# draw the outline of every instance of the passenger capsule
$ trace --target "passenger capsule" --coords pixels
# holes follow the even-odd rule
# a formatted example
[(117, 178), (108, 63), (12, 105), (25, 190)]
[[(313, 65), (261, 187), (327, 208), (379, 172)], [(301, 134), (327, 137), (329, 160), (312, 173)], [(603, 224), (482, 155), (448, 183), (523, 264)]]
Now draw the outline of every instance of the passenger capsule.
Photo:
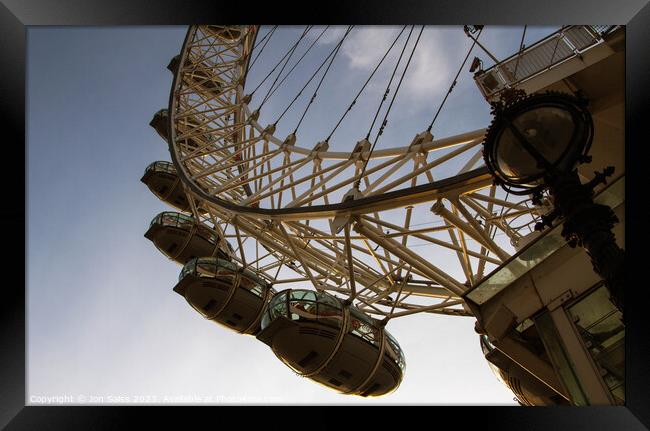
[(235, 27), (230, 26), (212, 25), (204, 26), (205, 32), (228, 42), (234, 42), (238, 40), (241, 36), (241, 30)]
[[(185, 70), (182, 76), (185, 82), (188, 86), (201, 89), (202, 91), (213, 95), (220, 94), (224, 85), (223, 81), (216, 75), (212, 75), (207, 71), (211, 69), (211, 66), (200, 63), (192, 63), (188, 60), (186, 60), (186, 66), (192, 66), (191, 69)], [(176, 74), (180, 63), (180, 55), (177, 55), (172, 59), (167, 67), (173, 74)]]
[(149, 125), (156, 130), (156, 131), (167, 143), (169, 134), (168, 131), (169, 122), (168, 117), (168, 109), (161, 109), (155, 113), (154, 116), (150, 122)]
[(497, 378), (502, 383), (511, 390), (520, 404), (526, 406), (540, 406), (569, 405), (569, 403), (562, 397), (521, 367), (506, 355), (500, 351), (491, 343), (486, 335), (480, 335), (481, 348), (490, 368)]
[(405, 367), (404, 355), (395, 339), (378, 323), (353, 306), (347, 306), (339, 299), (326, 293), (306, 290), (286, 290), (277, 294), (270, 300), (261, 322), (261, 330), (256, 338), (270, 346), (278, 358), (299, 374), (343, 393), (364, 396), (379, 396), (395, 390), (401, 382)]
[[(190, 136), (186, 138), (181, 138), (176, 141), (185, 145), (192, 151), (196, 149), (200, 146), (202, 141), (212, 139), (212, 135), (204, 131), (202, 126), (197, 122), (195, 118), (189, 117), (183, 117), (177, 121), (178, 130), (181, 134), (187, 132)], [(169, 131), (169, 117), (167, 109), (161, 109), (155, 113), (150, 123), (149, 123), (164, 140), (168, 143)]]
[(248, 269), (244, 269), (229, 261), (213, 257), (203, 257), (190, 260), (184, 267), (180, 274), (178, 284), (172, 289), (183, 296), (192, 307), (204, 317), (239, 333), (254, 335), (260, 331), (260, 321), (266, 305), (271, 296), (275, 293), (269, 284)]
[(154, 218), (144, 236), (153, 242), (157, 249), (172, 260), (184, 264), (195, 257), (216, 255), (221, 258), (228, 259), (232, 251), (224, 246), (227, 242), (222, 240), (205, 226), (196, 222), (194, 218), (177, 212), (162, 212)]
[[(157, 161), (150, 164), (146, 169), (141, 181), (148, 186), (152, 193), (164, 202), (176, 208), (181, 211), (190, 212), (191, 208), (188, 198), (182, 186), (181, 181), (172, 163), (165, 161)], [(201, 213), (206, 213), (205, 209), (198, 207), (197, 210)]]

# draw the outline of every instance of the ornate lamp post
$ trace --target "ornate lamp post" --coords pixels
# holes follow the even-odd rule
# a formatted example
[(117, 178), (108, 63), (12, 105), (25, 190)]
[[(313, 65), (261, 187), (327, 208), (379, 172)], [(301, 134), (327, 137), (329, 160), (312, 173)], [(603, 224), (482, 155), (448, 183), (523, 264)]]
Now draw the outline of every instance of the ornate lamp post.
[(590, 162), (592, 158), (587, 155), (593, 138), (593, 124), (586, 100), (566, 94), (551, 92), (526, 96), (521, 90), (511, 90), (498, 102), (492, 104), (494, 119), (485, 136), (483, 154), (488, 168), (495, 178), (495, 182), (511, 193), (517, 195), (532, 194), (536, 203), (540, 203), (541, 193), (547, 189), (554, 200), (554, 208), (552, 212), (542, 217), (542, 222), (536, 225), (535, 230), (541, 230), (558, 217), (564, 219), (562, 235), (572, 247), (579, 245), (585, 248), (591, 259), (595, 272), (601, 276), (609, 290), (613, 302), (622, 312), (624, 304), (624, 251), (617, 246), (614, 235), (611, 230), (618, 219), (610, 207), (593, 203), (594, 187), (600, 183), (606, 183), (606, 178), (615, 171), (611, 165), (602, 172), (595, 172), (595, 177), (586, 184), (581, 184), (576, 168), (577, 164)]

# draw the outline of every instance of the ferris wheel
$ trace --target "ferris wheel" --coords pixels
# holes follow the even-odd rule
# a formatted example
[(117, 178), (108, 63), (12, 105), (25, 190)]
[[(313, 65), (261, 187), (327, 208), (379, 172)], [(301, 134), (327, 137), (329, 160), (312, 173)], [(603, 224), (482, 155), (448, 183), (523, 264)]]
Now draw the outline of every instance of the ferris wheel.
[[(391, 320), (424, 312), (463, 318), (473, 316), (462, 295), (505, 262), (536, 234), (533, 227), (549, 208), (532, 205), (530, 197), (507, 194), (496, 186), (482, 159), (483, 128), (440, 139), (433, 137), (432, 126), (456, 82), (457, 74), (431, 122), (401, 141), (379, 143), (424, 31), (422, 26), (406, 26), (382, 49), (383, 55), (347, 107), (343, 106), (334, 129), (318, 143), (301, 141), (299, 127), (315, 101), (325, 93), (324, 81), (353, 28), (348, 26), (283, 110), (266, 122), (265, 105), (287, 79), (296, 79), (292, 72), (328, 27), (316, 39), (305, 36), (316, 29), (310, 26), (272, 63), (257, 62), (278, 27), (261, 32), (259, 26), (190, 26), (179, 55), (167, 66), (174, 74), (168, 109), (159, 111), (151, 124), (168, 143), (172, 162), (152, 162), (142, 179), (158, 197), (180, 211), (163, 213), (154, 218), (146, 235), (166, 256), (184, 266), (175, 289), (203, 316), (240, 333), (253, 335), (270, 346), (281, 360), (298, 373), (345, 393), (376, 397), (395, 389), (403, 377), (405, 361), (398, 343), (385, 329)], [(359, 130), (359, 138), (334, 142), (333, 136), (381, 66), (393, 72), (388, 83), (383, 84), (370, 130)], [(287, 137), (276, 134), (278, 122), (298, 103), (297, 127)], [(246, 82), (250, 69), (263, 69), (264, 80), (254, 88)], [(472, 48), (458, 57), (459, 74), (463, 70)], [(259, 90), (263, 82), (272, 82), (264, 96)], [(299, 45), (306, 52), (299, 58), (297, 53)]]

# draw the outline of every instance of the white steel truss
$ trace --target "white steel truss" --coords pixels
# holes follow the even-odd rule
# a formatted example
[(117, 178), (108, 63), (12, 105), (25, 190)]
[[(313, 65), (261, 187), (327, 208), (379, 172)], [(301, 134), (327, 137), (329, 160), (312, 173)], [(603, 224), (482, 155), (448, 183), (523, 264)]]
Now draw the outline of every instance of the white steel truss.
[[(427, 130), (394, 147), (371, 152), (367, 139), (349, 143), (350, 152), (329, 151), (327, 141), (308, 148), (299, 145), (295, 136), (275, 137), (275, 126), (259, 124), (259, 112), (251, 109), (245, 81), (258, 26), (223, 27), (222, 32), (206, 26), (191, 26), (185, 39), (170, 98), (169, 115), (170, 127), (169, 146), (172, 159), (189, 195), (195, 217), (233, 243), (233, 259), (281, 288), (302, 283), (347, 299), (372, 317), (385, 320), (422, 312), (461, 316), (471, 315), (460, 296), (513, 254), (513, 244), (528, 233), (539, 215), (526, 199), (506, 195), (493, 185), (492, 178), (481, 162), (483, 129), (437, 140)], [(207, 213), (196, 211), (197, 206), (208, 209)]]

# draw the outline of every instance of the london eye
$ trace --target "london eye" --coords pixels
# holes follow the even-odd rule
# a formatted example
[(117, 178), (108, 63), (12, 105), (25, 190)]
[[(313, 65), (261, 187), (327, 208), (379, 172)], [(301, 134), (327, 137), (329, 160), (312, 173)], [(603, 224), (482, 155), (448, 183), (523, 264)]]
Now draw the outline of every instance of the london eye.
[[(397, 389), (405, 374), (406, 361), (397, 339), (390, 334), (391, 321), (419, 314), (436, 314), (459, 320), (477, 317), (466, 295), (495, 273), (505, 278), (531, 269), (519, 253), (543, 235), (536, 227), (553, 209), (553, 200), (547, 191), (538, 195), (509, 193), (499, 186), (484, 163), (483, 145), (487, 127), (437, 138), (437, 120), (459, 79), (467, 79), (472, 54), (478, 54), (483, 26), (464, 26), (469, 48), (459, 53), (452, 80), (444, 84), (443, 99), (431, 101), (430, 120), (409, 133), (385, 134), (394, 123), (396, 102), (414, 69), (414, 55), (427, 36), (424, 26), (402, 26), (378, 50), (368, 74), (349, 94), (349, 102), (326, 118), (320, 118), (322, 139), (313, 140), (303, 129), (315, 106), (344, 76), (337, 76), (331, 69), (356, 27), (306, 27), (288, 46), (276, 47), (275, 58), (267, 55), (278, 27), (204, 25), (189, 27), (179, 54), (167, 65), (173, 76), (168, 107), (156, 113), (151, 124), (168, 146), (171, 160), (152, 162), (141, 179), (157, 197), (179, 212), (163, 212), (154, 218), (145, 236), (167, 257), (183, 267), (174, 289), (203, 317), (231, 330), (255, 337), (270, 347), (278, 358), (297, 373), (347, 395), (378, 396)], [(567, 403), (567, 393), (536, 381), (526, 383), (526, 372), (509, 372), (505, 364), (496, 370), (524, 405)], [(474, 79), (488, 101), (539, 72), (529, 60), (502, 64), (498, 74), (475, 74)], [(604, 33), (592, 26), (565, 26), (557, 40), (572, 40), (577, 51), (565, 52), (555, 47), (548, 68), (603, 40)], [(363, 100), (370, 106), (365, 123), (357, 125), (358, 135), (340, 133), (342, 125), (350, 129), (351, 115)], [(324, 36), (333, 40), (299, 77), (295, 71)], [(476, 335), (487, 358), (495, 349), (486, 335)], [(286, 104), (269, 109), (273, 97), (284, 91)]]

